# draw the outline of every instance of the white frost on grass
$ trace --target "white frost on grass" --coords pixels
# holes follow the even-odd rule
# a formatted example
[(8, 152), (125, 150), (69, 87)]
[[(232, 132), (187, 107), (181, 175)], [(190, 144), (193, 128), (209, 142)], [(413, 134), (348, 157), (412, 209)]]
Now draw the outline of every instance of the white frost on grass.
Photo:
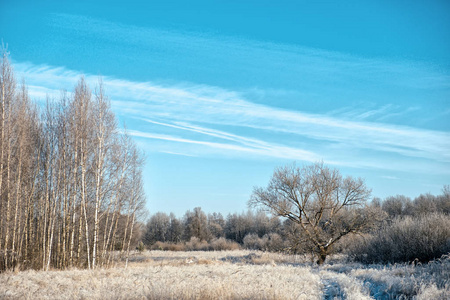
[(445, 256), (440, 259), (424, 264), (405, 264), (383, 265), (376, 264), (372, 265), (365, 265), (358, 263), (344, 263), (340, 262), (332, 265), (325, 265), (324, 268), (337, 274), (343, 274), (360, 282), (362, 290), (375, 299), (439, 299), (445, 300), (450, 299), (450, 257)]
[[(160, 253), (152, 253), (144, 259), (139, 259), (129, 265), (127, 269), (117, 267), (109, 269), (52, 271), (46, 272), (27, 271), (0, 275), (0, 298), (17, 299), (321, 299), (321, 287), (319, 275), (311, 273), (311, 268), (307, 266), (297, 266), (284, 264), (278, 265), (272, 259), (265, 261), (263, 257), (257, 256), (249, 256), (241, 251), (232, 253), (208, 252), (172, 253), (168, 252)], [(251, 263), (254, 258), (256, 263)]]
[(365, 300), (372, 299), (369, 295), (369, 291), (363, 286), (359, 280), (351, 276), (341, 273), (332, 272), (332, 271), (321, 270), (319, 273), (321, 279), (324, 286), (324, 299), (337, 299), (360, 300)]
[(319, 267), (311, 263), (310, 257), (301, 255), (289, 255), (242, 250), (234, 251), (209, 252), (197, 251), (190, 252), (150, 251), (132, 254), (127, 270), (120, 259), (116, 261), (116, 266), (108, 269), (51, 271), (47, 272), (39, 271), (7, 272), (0, 275), (0, 299), (191, 299), (375, 299), (450, 299), (450, 258), (446, 257), (431, 263), (416, 266), (407, 264), (387, 265), (367, 265), (347, 262), (344, 256), (331, 256), (324, 265)]

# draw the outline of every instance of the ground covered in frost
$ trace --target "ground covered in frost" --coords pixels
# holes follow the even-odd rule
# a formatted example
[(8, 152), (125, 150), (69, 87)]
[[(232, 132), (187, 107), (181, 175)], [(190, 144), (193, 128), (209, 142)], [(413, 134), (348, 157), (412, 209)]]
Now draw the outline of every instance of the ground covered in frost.
[(365, 265), (349, 262), (342, 256), (331, 257), (326, 264), (320, 267), (314, 265), (308, 257), (240, 250), (238, 251), (206, 252), (174, 252), (152, 251), (136, 253), (132, 256), (126, 270), (122, 261), (118, 261), (116, 266), (108, 269), (82, 270), (6, 272), (0, 275), (0, 299), (359, 299), (450, 299), (450, 257), (445, 257), (425, 265)]

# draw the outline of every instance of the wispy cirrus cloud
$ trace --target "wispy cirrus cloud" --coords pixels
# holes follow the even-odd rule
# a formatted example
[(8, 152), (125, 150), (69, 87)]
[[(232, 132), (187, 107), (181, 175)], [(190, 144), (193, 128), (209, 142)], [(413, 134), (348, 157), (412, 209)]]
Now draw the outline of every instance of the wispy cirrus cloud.
[[(259, 157), (271, 157), (279, 159), (315, 161), (322, 159), (327, 162), (355, 167), (398, 168), (413, 169), (417, 171), (425, 165), (437, 172), (444, 172), (450, 161), (450, 134), (446, 132), (421, 129), (412, 127), (391, 125), (378, 122), (368, 122), (362, 117), (354, 121), (325, 114), (314, 114), (293, 110), (289, 110), (255, 103), (244, 97), (241, 93), (212, 86), (184, 83), (171, 85), (151, 82), (136, 82), (104, 76), (103, 81), (117, 114), (127, 121), (130, 134), (139, 137), (164, 143), (165, 144), (152, 143), (151, 151), (171, 152), (186, 155), (202, 155), (202, 151), (213, 155)], [(32, 96), (42, 97), (43, 92), (54, 92), (58, 97), (60, 87), (71, 89), (81, 75), (74, 71), (46, 66), (35, 66), (29, 63), (15, 63), (16, 71), (27, 78)], [(96, 84), (97, 76), (85, 75), (87, 81), (92, 85)], [(418, 158), (422, 162), (413, 167), (409, 164), (410, 158)], [(389, 107), (383, 107), (377, 112), (367, 111), (367, 115), (389, 111)], [(358, 156), (351, 159), (352, 153), (358, 153)], [(181, 143), (190, 147), (180, 147)]]
[(385, 175), (386, 176), (382, 176), (380, 177), (386, 179), (391, 180), (399, 180), (399, 178), (395, 176)]
[(333, 117), (360, 121), (381, 122), (391, 119), (408, 116), (420, 110), (420, 107), (418, 106), (409, 107), (405, 108), (399, 105), (387, 104), (380, 107), (370, 107), (362, 108), (348, 107), (344, 107), (330, 112), (327, 114)]
[[(66, 14), (51, 14), (49, 20), (49, 27), (94, 42), (100, 39), (99, 47), (107, 47), (101, 52), (106, 62), (109, 58), (125, 70), (131, 60), (147, 67), (131, 70), (146, 75), (142, 70), (147, 68), (171, 70), (178, 75), (185, 69), (193, 69), (188, 75), (200, 75), (192, 81), (211, 82), (210, 77), (226, 83), (227, 89), (214, 84), (196, 84), (176, 78), (171, 81), (135, 81), (109, 76), (103, 78), (113, 108), (134, 135), (150, 142), (149, 151), (186, 155), (241, 156), (251, 158), (271, 157), (278, 159), (315, 161), (322, 160), (335, 164), (355, 167), (438, 172), (447, 174), (450, 169), (450, 132), (418, 128), (414, 122), (408, 122), (409, 127), (384, 123), (401, 118), (416, 120), (421, 116), (418, 112), (421, 108), (417, 103), (428, 101), (429, 91), (433, 91), (435, 103), (442, 103), (450, 87), (450, 75), (434, 67), (417, 63), (358, 57), (345, 54), (304, 47), (205, 34), (133, 26)], [(30, 91), (34, 97), (44, 99), (47, 94), (58, 97), (60, 88), (71, 90), (82, 72), (59, 67), (22, 62), (14, 62), (17, 72), (26, 78)], [(86, 79), (92, 87), (97, 83), (97, 76), (86, 74)], [(368, 105), (355, 105), (355, 98), (367, 99)], [(247, 87), (231, 88), (237, 82), (245, 82)], [(308, 109), (316, 102), (320, 104), (320, 109)], [(84, 49), (79, 49), (81, 55), (91, 55)], [(57, 45), (65, 50), (66, 44)], [(290, 105), (290, 101), (301, 105)], [(338, 106), (345, 107), (336, 112)]]
[[(240, 156), (256, 155), (262, 157), (272, 157), (286, 159), (297, 159), (311, 162), (320, 160), (316, 154), (304, 150), (280, 145), (258, 142), (252, 145), (250, 144), (244, 145), (197, 140), (162, 134), (157, 134), (133, 130), (128, 130), (127, 133), (135, 137), (141, 137), (145, 138), (172, 142), (184, 144), (190, 144), (208, 148), (207, 150), (203, 149), (202, 153), (208, 152), (225, 156), (229, 156), (233, 157), (237, 155)], [(173, 154), (189, 155), (184, 153), (174, 152), (169, 152)], [(197, 149), (192, 151), (198, 151), (198, 147)]]
[[(370, 58), (306, 47), (218, 35), (213, 32), (195, 32), (178, 29), (151, 28), (118, 23), (71, 14), (49, 14), (48, 19), (48, 29), (59, 36), (62, 32), (91, 45), (102, 55), (102, 59), (91, 59), (90, 67), (96, 72), (100, 70), (124, 78), (154, 78), (183, 81), (202, 82), (212, 86), (247, 86), (242, 89), (256, 91), (265, 102), (281, 101), (286, 98), (303, 103), (326, 100), (326, 104), (331, 105), (335, 102), (344, 105), (354, 105), (354, 100), (382, 103), (381, 106), (399, 101), (409, 101), (416, 102), (448, 99), (450, 84), (450, 73), (442, 67), (415, 61), (393, 60), (378, 58)], [(59, 51), (76, 51), (79, 58), (92, 58), (92, 48), (68, 43), (66, 39), (56, 40)], [(429, 91), (434, 91), (431, 99)]]

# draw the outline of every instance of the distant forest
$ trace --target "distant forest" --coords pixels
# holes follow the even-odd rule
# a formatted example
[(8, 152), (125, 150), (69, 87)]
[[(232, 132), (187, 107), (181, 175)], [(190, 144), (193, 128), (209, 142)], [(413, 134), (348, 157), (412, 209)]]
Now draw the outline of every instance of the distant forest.
[[(150, 216), (142, 235), (142, 248), (177, 251), (188, 250), (227, 250), (241, 248), (277, 252), (286, 252), (296, 254), (310, 254), (314, 252), (314, 246), (304, 237), (298, 225), (289, 220), (278, 217), (271, 217), (262, 211), (257, 212), (250, 210), (246, 212), (229, 214), (225, 217), (220, 213), (213, 213), (207, 214), (199, 207), (188, 211), (180, 218), (171, 213), (158, 212)], [(424, 262), (437, 258), (450, 252), (450, 187), (446, 185), (441, 195), (423, 194), (414, 199), (401, 195), (388, 197), (383, 200), (375, 197), (367, 206), (380, 210), (381, 219), (378, 225), (367, 230), (361, 234), (347, 237), (334, 246), (332, 253), (344, 253), (354, 260), (370, 263), (378, 262), (385, 263), (405, 262), (417, 260)]]
[(45, 106), (38, 106), (31, 101), (25, 83), (18, 84), (6, 50), (2, 49), (0, 66), (0, 271), (10, 269), (40, 269), (76, 267), (94, 268), (108, 265), (111, 261), (112, 249), (124, 254), (128, 253), (137, 233), (137, 222), (144, 210), (145, 203), (142, 178), (143, 156), (129, 136), (118, 128), (117, 121), (110, 107), (110, 102), (105, 94), (101, 79), (93, 92), (82, 77), (72, 92), (62, 92), (58, 99), (47, 98)]

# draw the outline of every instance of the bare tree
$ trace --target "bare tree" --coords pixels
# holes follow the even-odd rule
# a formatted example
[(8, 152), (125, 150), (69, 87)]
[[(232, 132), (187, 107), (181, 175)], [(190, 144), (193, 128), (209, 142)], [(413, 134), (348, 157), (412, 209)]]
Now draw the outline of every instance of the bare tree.
[(437, 204), (436, 197), (433, 195), (429, 193), (425, 194), (422, 194), (415, 198), (413, 203), (414, 207), (413, 206), (414, 215), (418, 216), (423, 215), (425, 215), (433, 212), (437, 212)]
[(253, 230), (253, 215), (251, 211), (250, 212), (239, 214), (236, 213), (227, 215), (225, 230), (225, 238), (233, 240), (238, 243), (242, 244), (245, 236), (250, 233), (255, 233)]
[(399, 195), (395, 196), (392, 196), (388, 197), (384, 200), (382, 204), (382, 208), (390, 217), (394, 217), (404, 215), (411, 214), (412, 212), (412, 204), (411, 199), (403, 195)]
[(286, 218), (300, 226), (299, 238), (306, 237), (308, 241), (312, 243), (314, 252), (318, 257), (318, 265), (323, 264), (333, 245), (343, 237), (348, 234), (360, 232), (373, 224), (378, 218), (379, 211), (365, 205), (371, 193), (361, 178), (342, 177), (338, 170), (328, 168), (322, 163), (317, 163), (300, 168), (294, 165), (283, 167), (276, 169), (269, 184), (266, 188), (255, 188), (249, 202), (250, 206), (260, 206), (270, 211), (272, 214)]
[(208, 227), (207, 218), (206, 214), (202, 211), (200, 207), (196, 207), (193, 211), (187, 211), (184, 216), (185, 232), (185, 239), (189, 241), (191, 237), (195, 237), (201, 240), (209, 240), (210, 234)]
[(208, 227), (211, 234), (213, 238), (219, 238), (224, 236), (225, 220), (222, 215), (221, 213), (215, 213), (211, 214), (208, 214)]
[(94, 170), (95, 178), (95, 189), (94, 232), (92, 259), (92, 266), (94, 269), (96, 265), (98, 242), (100, 232), (100, 219), (103, 215), (100, 212), (108, 191), (113, 182), (108, 171), (111, 170), (108, 158), (110, 157), (112, 145), (114, 141), (113, 137), (116, 132), (116, 125), (114, 115), (111, 110), (109, 101), (105, 94), (103, 84), (100, 78), (98, 88), (95, 94), (95, 98), (93, 110), (94, 116), (93, 120), (95, 133), (94, 141), (95, 149), (94, 148), (95, 162)]
[(151, 245), (158, 241), (165, 242), (169, 241), (170, 237), (170, 232), (169, 234), (170, 229), (171, 221), (170, 217), (164, 212), (157, 212), (156, 214), (152, 215), (148, 222), (146, 226), (146, 232), (144, 236), (144, 240), (145, 244)]
[(176, 243), (181, 241), (183, 237), (184, 230), (182, 222), (172, 213), (170, 213), (169, 218), (170, 218), (169, 237), (169, 241), (174, 242)]
[(444, 185), (443, 189), (442, 190), (442, 195), (440, 195), (437, 197), (438, 203), (437, 202), (438, 210), (438, 211), (443, 213), (446, 214), (450, 214), (450, 185)]
[(8, 52), (2, 44), (0, 67), (0, 84), (1, 88), (0, 95), (0, 103), (1, 117), (0, 126), (1, 133), (0, 144), (0, 210), (2, 214), (0, 224), (0, 250), (3, 250), (4, 256), (4, 262), (7, 267), (9, 264), (8, 254), (11, 246), (9, 242), (11, 239), (10, 229), (12, 199), (11, 194), (12, 190), (11, 186), (12, 170), (11, 162), (12, 160), (13, 145), (16, 140), (13, 131), (12, 112), (15, 98), (16, 88), (16, 83), (13, 70), (8, 58)]
[[(132, 166), (129, 179), (129, 185), (128, 192), (129, 190), (128, 200), (127, 223), (125, 229), (124, 242), (127, 236), (127, 230), (129, 227), (128, 240), (126, 247), (126, 259), (125, 268), (127, 267), (129, 258), (130, 248), (131, 243), (137, 222), (140, 218), (144, 210), (145, 200), (145, 194), (143, 188), (142, 174), (142, 170), (144, 159), (143, 154), (138, 150), (134, 144), (133, 144), (130, 151), (131, 159), (131, 166)], [(123, 251), (125, 248), (125, 242), (123, 245)]]

